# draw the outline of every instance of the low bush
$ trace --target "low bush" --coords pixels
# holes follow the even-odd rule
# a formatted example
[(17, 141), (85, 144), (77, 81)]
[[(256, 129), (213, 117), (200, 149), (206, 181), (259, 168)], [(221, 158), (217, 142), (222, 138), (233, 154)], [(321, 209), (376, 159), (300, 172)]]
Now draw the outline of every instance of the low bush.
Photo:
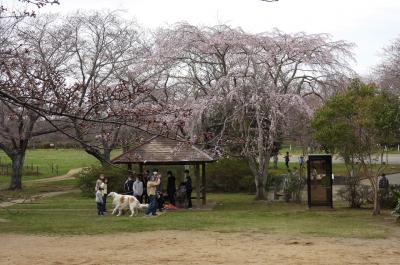
[(396, 207), (398, 200), (397, 194), (400, 194), (400, 185), (390, 185), (389, 189), (387, 191), (379, 190), (381, 207), (387, 209), (392, 209)]
[(301, 195), (304, 188), (306, 184), (306, 177), (304, 176), (300, 176), (300, 174), (298, 170), (294, 170), (294, 171), (290, 170), (286, 175), (284, 179), (284, 185), (283, 189), (284, 197), (285, 201), (288, 202), (292, 201), (295, 202), (301, 202), (302, 200)]
[(114, 191), (119, 193), (123, 193), (123, 186), (129, 171), (114, 167), (89, 167), (82, 170), (78, 177), (78, 184), (84, 196), (94, 196), (95, 192), (95, 184), (100, 174), (104, 174), (108, 179), (108, 192)]
[(209, 165), (207, 168), (207, 186), (208, 190), (212, 191), (233, 192), (255, 192), (254, 178), (252, 173), (248, 165), (246, 160), (240, 159), (222, 159), (217, 162)]
[(356, 184), (352, 183), (351, 184), (351, 185), (348, 184), (344, 187), (338, 190), (337, 195), (343, 200), (348, 202), (350, 207), (353, 208), (359, 208), (364, 205), (369, 204), (373, 202), (373, 191), (371, 187), (367, 185), (362, 185), (357, 182)]
[[(396, 196), (397, 202), (395, 208), (392, 212), (393, 215), (397, 217), (397, 221), (400, 222), (400, 191), (396, 190), (397, 191), (393, 190), (393, 194), (395, 198)], [(397, 186), (399, 186), (398, 184)]]
[[(255, 193), (255, 188), (254, 175), (249, 167), (248, 162), (244, 159), (238, 159), (231, 158), (227, 159), (221, 159), (214, 163), (207, 166), (207, 191), (224, 192), (238, 192)], [(266, 191), (273, 190), (275, 186), (280, 184), (282, 177), (278, 175), (271, 173), (268, 178), (266, 185)]]

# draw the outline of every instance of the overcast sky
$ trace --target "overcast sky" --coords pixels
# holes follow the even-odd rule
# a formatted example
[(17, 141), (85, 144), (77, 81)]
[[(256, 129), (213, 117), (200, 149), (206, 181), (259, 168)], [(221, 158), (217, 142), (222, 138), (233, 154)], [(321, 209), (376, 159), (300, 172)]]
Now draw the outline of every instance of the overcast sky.
[[(135, 18), (144, 27), (155, 28), (181, 21), (185, 21), (198, 25), (214, 25), (220, 23), (226, 23), (232, 26), (239, 27), (251, 32), (259, 32), (268, 31), (275, 27), (287, 32), (328, 33), (332, 35), (334, 39), (343, 39), (354, 43), (358, 46), (354, 51), (356, 55), (357, 62), (354, 66), (355, 70), (364, 75), (369, 73), (370, 68), (379, 62), (379, 54), (383, 48), (400, 35), (400, 0), (279, 0), (279, 2), (268, 3), (259, 0), (129, 0), (60, 0), (61, 5), (43, 9), (47, 11), (66, 13), (78, 9), (82, 10), (103, 9), (113, 10), (117, 9), (124, 10), (126, 15)], [(6, 0), (12, 2), (17, 0)]]

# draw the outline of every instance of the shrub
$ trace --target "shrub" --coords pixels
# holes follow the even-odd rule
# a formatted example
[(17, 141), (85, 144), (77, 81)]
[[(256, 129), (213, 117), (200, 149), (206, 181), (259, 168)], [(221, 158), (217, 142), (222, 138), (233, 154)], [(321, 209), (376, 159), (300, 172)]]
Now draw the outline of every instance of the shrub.
[(254, 178), (246, 160), (238, 159), (222, 159), (217, 162), (209, 165), (207, 168), (207, 185), (209, 190), (217, 191), (230, 192), (254, 192), (255, 189), (254, 184)]
[(302, 198), (301, 197), (302, 190), (304, 189), (306, 183), (306, 179), (305, 176), (301, 177), (298, 170), (289, 170), (288, 174), (282, 175), (284, 176), (283, 183), (283, 190), (284, 198), (286, 202), (294, 201), (297, 202), (301, 202)]
[[(221, 159), (217, 162), (207, 166), (207, 187), (209, 191), (236, 192), (242, 192), (255, 193), (255, 186), (253, 173), (249, 167), (248, 162), (244, 159), (240, 159), (231, 158), (227, 159)], [(271, 189), (280, 182), (281, 177), (274, 174), (270, 174), (267, 181), (266, 186), (267, 191)]]
[(371, 187), (367, 185), (360, 185), (358, 181), (356, 182), (352, 182), (355, 180), (349, 180), (352, 181), (343, 187), (344, 188), (339, 189), (337, 193), (339, 197), (343, 200), (348, 202), (350, 207), (353, 208), (359, 208), (363, 205), (372, 203), (373, 201), (373, 192)]
[(399, 194), (400, 192), (400, 185), (390, 185), (389, 190), (385, 192), (386, 191), (381, 190), (379, 191), (381, 207), (384, 208), (388, 209), (392, 209), (396, 207), (398, 200), (397, 194)]
[(94, 196), (95, 183), (98, 178), (100, 174), (104, 174), (108, 179), (108, 192), (114, 191), (119, 193), (123, 193), (123, 185), (128, 175), (128, 171), (126, 170), (115, 167), (92, 167), (87, 168), (83, 169), (78, 176), (78, 184), (81, 190), (83, 195), (88, 196)]
[[(393, 195), (395, 196), (397, 200), (397, 204), (393, 212), (392, 213), (393, 215), (397, 217), (397, 221), (400, 221), (400, 191), (398, 190), (391, 190), (393, 191)], [(395, 186), (400, 186), (398, 185), (397, 185)]]

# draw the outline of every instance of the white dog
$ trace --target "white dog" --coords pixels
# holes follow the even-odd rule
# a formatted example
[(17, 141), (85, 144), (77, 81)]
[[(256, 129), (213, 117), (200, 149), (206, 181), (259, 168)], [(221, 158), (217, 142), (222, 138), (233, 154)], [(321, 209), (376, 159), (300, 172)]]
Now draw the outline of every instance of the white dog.
[(133, 196), (129, 195), (125, 195), (119, 194), (115, 192), (109, 192), (108, 196), (113, 198), (113, 205), (115, 205), (115, 207), (112, 213), (113, 214), (115, 214), (118, 210), (118, 215), (116, 216), (120, 216), (122, 214), (122, 210), (127, 209), (131, 210), (131, 214), (130, 216), (136, 215), (138, 213), (139, 209), (146, 209), (148, 208), (148, 204), (142, 204)]

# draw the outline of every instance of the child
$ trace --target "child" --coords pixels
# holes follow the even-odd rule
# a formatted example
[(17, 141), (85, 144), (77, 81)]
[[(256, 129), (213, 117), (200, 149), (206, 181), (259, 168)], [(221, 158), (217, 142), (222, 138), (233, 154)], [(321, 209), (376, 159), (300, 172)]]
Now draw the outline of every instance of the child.
[(103, 202), (103, 212), (107, 212), (106, 206), (107, 196), (108, 195), (107, 190), (108, 179), (107, 178), (103, 178), (103, 182), (101, 183), (100, 188), (102, 188)]
[(96, 192), (96, 199), (95, 199), (97, 207), (98, 213), (99, 216), (103, 216), (104, 214), (103, 197), (102, 190), (104, 189), (102, 188), (100, 186)]

